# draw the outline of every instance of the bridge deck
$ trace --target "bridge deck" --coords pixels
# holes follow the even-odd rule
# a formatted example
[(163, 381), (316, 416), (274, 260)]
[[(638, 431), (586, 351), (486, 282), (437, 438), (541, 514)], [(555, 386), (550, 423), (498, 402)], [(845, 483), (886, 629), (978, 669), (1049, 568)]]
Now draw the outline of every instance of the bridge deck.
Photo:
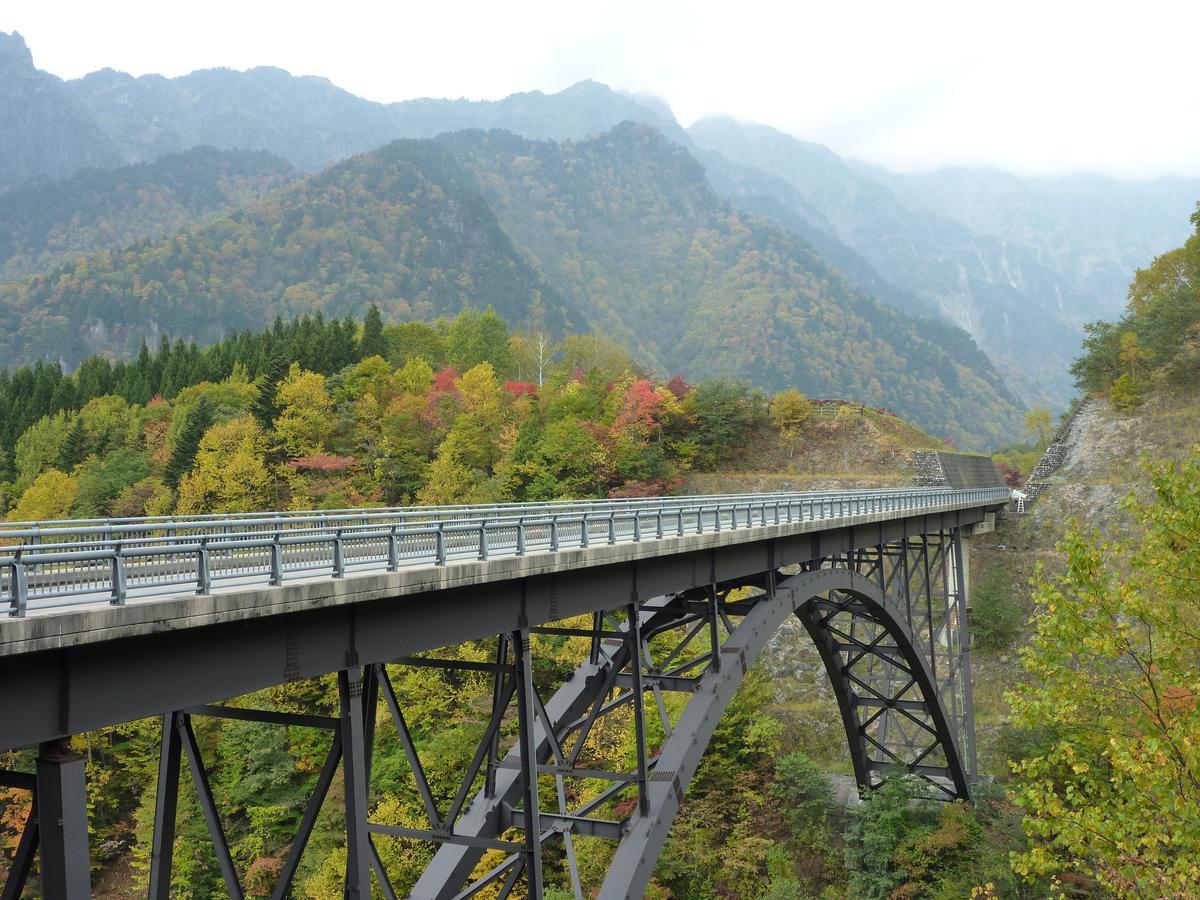
[[(194, 535), (158, 536), (159, 565), (172, 552), (185, 576), (141, 597), (132, 590), (112, 603), (113, 571), (130, 587), (139, 577), (126, 544), (100, 538), (84, 551), (73, 541), (5, 549), (5, 598), (11, 602), (18, 578), (27, 580), (26, 616), (0, 617), (0, 750), (256, 690), (275, 684), (390, 659), (628, 603), (631, 596), (653, 597), (938, 530), (971, 525), (1007, 501), (1007, 488), (756, 495), (752, 498), (698, 497), (643, 502), (623, 511), (610, 509), (581, 529), (603, 503), (556, 510), (557, 525), (538, 515), (515, 524), (524, 546), (494, 539), (511, 521), (474, 521), (463, 509), (442, 529), (444, 554), (438, 558), (436, 527), (415, 529), (435, 534), (426, 558), (398, 562), (378, 555), (356, 567), (342, 547), (343, 577), (333, 577), (337, 541), (411, 539), (412, 524), (350, 533), (349, 526), (291, 535), (329, 547), (324, 568), (272, 571), (270, 560), (240, 566), (239, 578), (213, 581), (209, 593), (196, 594), (202, 560)], [(106, 564), (90, 594), (77, 591), (68, 555), (96, 553)], [(278, 561), (290, 533), (283, 529), (269, 534), (246, 532), (245, 541), (265, 545)], [(476, 543), (455, 544), (453, 527)], [(235, 544), (241, 539), (235, 530), (220, 539)], [(550, 549), (552, 526), (558, 550)]]
[(1000, 488), (960, 489), (917, 488), (912, 490), (656, 498), (625, 503), (593, 502), (322, 513), (271, 513), (252, 517), (124, 520), (112, 523), (50, 523), (0, 531), (0, 541), (21, 541), (0, 551), (0, 601), (8, 599), (10, 619), (0, 621), (0, 656), (182, 627), (285, 612), (292, 607), (343, 603), (373, 591), (358, 575), (388, 573), (385, 591), (394, 596), (610, 564), (631, 559), (691, 552), (702, 549), (1005, 502), (1008, 492)]

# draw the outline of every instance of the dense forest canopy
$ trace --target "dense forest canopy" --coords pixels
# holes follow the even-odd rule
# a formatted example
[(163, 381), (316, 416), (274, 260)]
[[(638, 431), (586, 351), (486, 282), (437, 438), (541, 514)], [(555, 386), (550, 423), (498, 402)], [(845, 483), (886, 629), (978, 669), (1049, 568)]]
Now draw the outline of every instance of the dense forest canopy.
[(689, 469), (710, 467), (739, 451), (757, 429), (800, 427), (812, 410), (795, 390), (781, 395), (782, 418), (771, 419), (769, 399), (743, 383), (711, 379), (692, 386), (679, 376), (665, 383), (651, 377), (624, 351), (599, 334), (573, 334), (553, 343), (545, 334), (515, 333), (493, 310), (465, 311), (449, 321), (385, 324), (374, 306), (362, 323), (306, 317), (259, 333), (244, 332), (207, 348), (167, 342), (127, 364), (91, 357), (70, 377), (45, 365), (0, 375), (0, 500), (12, 520), (94, 516), (243, 511), (259, 508), (345, 507), (418, 502), (445, 503), (644, 495), (671, 490)]

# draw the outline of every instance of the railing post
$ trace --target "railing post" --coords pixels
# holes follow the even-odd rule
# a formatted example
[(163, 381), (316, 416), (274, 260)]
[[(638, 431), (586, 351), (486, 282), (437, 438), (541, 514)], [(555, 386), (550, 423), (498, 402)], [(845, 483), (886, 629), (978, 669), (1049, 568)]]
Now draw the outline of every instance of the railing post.
[(518, 518), (517, 529), (516, 556), (524, 556), (526, 552), (526, 546), (524, 524), (523, 516)]
[(344, 543), (342, 535), (342, 528), (337, 528), (333, 541), (333, 577), (339, 579), (344, 577), (345, 571), (344, 548)]
[(663, 526), (663, 516), (661, 506), (656, 513), (656, 535), (657, 539), (661, 539), (664, 537)]
[(634, 542), (641, 542), (640, 510), (635, 509), (633, 513), (633, 538)]
[(398, 569), (399, 563), (399, 554), (398, 541), (396, 531), (396, 526), (393, 525), (388, 534), (387, 543), (387, 551), (388, 555), (387, 568), (388, 572), (394, 572)]
[(439, 524), (435, 534), (435, 565), (442, 566), (446, 565), (446, 543), (445, 534), (443, 530), (443, 525)]
[(207, 547), (207, 537), (202, 537), (197, 554), (197, 594), (203, 595), (211, 592), (211, 582), (210, 553)]
[(10, 617), (25, 617), (28, 604), (28, 584), (25, 566), (21, 559), (21, 549), (19, 546), (15, 552), (10, 585), (11, 595)]
[(677, 511), (677, 536), (681, 538), (684, 534), (684, 514), (682, 508)]
[(608, 543), (611, 545), (616, 543), (615, 514), (614, 512), (610, 511), (608, 519)]
[(589, 521), (586, 511), (581, 520), (581, 528), (580, 547), (586, 549), (589, 545)]
[(549, 532), (550, 552), (557, 552), (559, 548), (557, 516), (552, 516), (550, 520)]
[(112, 596), (110, 601), (112, 605), (124, 605), (126, 598), (126, 576), (121, 546), (118, 542), (115, 547), (112, 562)]
[(479, 559), (485, 562), (488, 558), (489, 551), (486, 526), (486, 522), (481, 522), (479, 530)]
[(277, 529), (273, 536), (272, 542), (270, 546), (270, 584), (274, 586), (282, 585), (283, 576), (281, 534)]

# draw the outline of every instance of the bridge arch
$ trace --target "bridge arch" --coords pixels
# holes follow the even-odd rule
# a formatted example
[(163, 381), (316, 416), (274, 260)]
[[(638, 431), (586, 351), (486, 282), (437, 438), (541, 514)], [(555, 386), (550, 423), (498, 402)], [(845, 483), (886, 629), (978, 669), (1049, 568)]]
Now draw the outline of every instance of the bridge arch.
[[(831, 680), (843, 720), (859, 785), (871, 786), (883, 768), (873, 764), (870, 748), (884, 746), (871, 732), (886, 713), (864, 713), (868, 708), (899, 712), (929, 736), (928, 746), (914, 762), (895, 758), (894, 764), (924, 776), (947, 796), (967, 799), (970, 789), (957, 734), (934, 677), (901, 605), (887, 597), (876, 582), (851, 568), (825, 568), (780, 579), (772, 592), (755, 602), (720, 650), (737, 663), (709, 673), (714, 681), (710, 689), (696, 692), (659, 754), (651, 785), (648, 811), (634, 814), (598, 896), (603, 900), (641, 896), (650, 879), (689, 782), (727, 705), (731, 702), (745, 674), (784, 622), (795, 614), (814, 641)], [(885, 658), (887, 666), (901, 673), (887, 696), (853, 670), (868, 657)], [(858, 618), (873, 633), (869, 639), (854, 638), (836, 622), (842, 616)], [(925, 762), (936, 754), (941, 765)]]
[[(534, 845), (471, 882), (483, 852), (473, 841), (499, 838), (509, 826), (525, 827), (529, 795), (523, 793), (521, 747), (513, 747), (454, 828), (463, 842), (443, 844), (409, 896), (426, 900), (470, 897), (490, 883), (511, 886), (522, 867), (531, 867), (545, 840), (563, 840), (578, 895), (570, 834), (606, 837), (618, 844), (600, 898), (641, 897), (688, 787), (721, 717), (753, 664), (783, 625), (795, 615), (814, 642), (831, 683), (846, 733), (857, 782), (864, 790), (882, 783), (889, 769), (904, 769), (926, 780), (931, 794), (948, 799), (968, 799), (973, 768), (962, 549), (957, 533), (945, 532), (814, 561), (793, 575), (773, 568), (747, 579), (692, 589), (629, 606), (623, 625), (597, 613), (594, 625), (599, 648), (544, 705), (538, 698), (529, 744), (540, 775), (560, 778), (578, 773), (569, 745), (581, 746), (597, 716), (646, 695), (658, 702), (666, 739), (642, 770), (636, 811), (621, 824), (592, 818), (601, 801), (540, 813), (541, 828), (524, 832)], [(661, 691), (688, 691), (690, 698), (675, 722), (667, 722)], [(706, 652), (680, 665), (679, 651), (706, 627), (712, 643)], [(664, 661), (653, 658), (650, 639), (683, 632), (684, 638)], [(631, 777), (600, 795), (612, 799), (639, 780)], [(634, 720), (654, 714), (652, 702), (635, 709)], [(633, 643), (639, 646), (639, 665), (633, 666)]]

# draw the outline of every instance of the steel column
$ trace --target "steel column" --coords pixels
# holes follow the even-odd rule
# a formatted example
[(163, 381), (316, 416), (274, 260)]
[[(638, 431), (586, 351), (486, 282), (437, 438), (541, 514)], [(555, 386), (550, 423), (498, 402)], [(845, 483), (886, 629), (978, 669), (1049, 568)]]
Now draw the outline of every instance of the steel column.
[(970, 609), (969, 598), (969, 544), (962, 539), (961, 528), (954, 528), (953, 533), (953, 542), (959, 615), (958, 626), (960, 633), (960, 674), (963, 696), (963, 718), (965, 761), (969, 778), (974, 781), (978, 774), (973, 698), (973, 684), (970, 660), (971, 656)]
[(339, 697), (345, 792), (345, 813), (347, 833), (347, 855), (345, 897), (349, 900), (371, 900), (370, 854), (367, 821), (368, 788), (366, 778), (366, 758), (365, 754), (363, 676), (361, 668), (356, 667), (338, 672)]
[(156, 791), (155, 815), (151, 849), (149, 892), (150, 900), (169, 900), (172, 873), (181, 754), (180, 735), (175, 722), (176, 714), (170, 713), (162, 717), (159, 764)]
[(524, 853), (526, 858), (527, 896), (533, 900), (540, 900), (543, 896), (543, 870), (541, 854), (541, 823), (539, 814), (538, 773), (537, 769), (538, 745), (534, 735), (536, 702), (534, 696), (529, 634), (527, 630), (512, 632), (511, 638), (515, 651), (519, 728), (519, 742), (521, 753), (521, 779), (522, 807), (524, 814)]
[(86, 777), (84, 759), (71, 750), (68, 738), (41, 744), (36, 764), (37, 776), (36, 800), (43, 900), (86, 900), (91, 897), (90, 864), (88, 837)]
[(627, 608), (629, 619), (628, 634), (632, 697), (636, 747), (638, 800), (638, 809), (644, 814), (649, 810), (644, 686), (643, 688), (642, 632), (638, 605), (635, 599)]

